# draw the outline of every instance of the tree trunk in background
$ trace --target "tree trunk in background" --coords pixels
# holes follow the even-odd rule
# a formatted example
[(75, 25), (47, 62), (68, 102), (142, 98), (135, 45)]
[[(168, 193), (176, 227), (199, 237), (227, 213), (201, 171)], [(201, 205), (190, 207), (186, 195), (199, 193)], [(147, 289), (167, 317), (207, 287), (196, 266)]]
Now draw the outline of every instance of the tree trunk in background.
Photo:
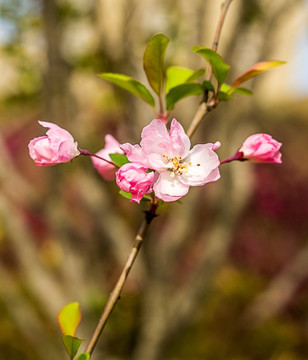
[(69, 80), (69, 70), (62, 57), (61, 52), (62, 26), (57, 6), (57, 0), (44, 0), (43, 3), (42, 15), (44, 23), (44, 27), (46, 44), (47, 67), (44, 79), (44, 102), (45, 112), (44, 116), (46, 121), (54, 122), (64, 124), (68, 122), (70, 117), (69, 90), (68, 82)]

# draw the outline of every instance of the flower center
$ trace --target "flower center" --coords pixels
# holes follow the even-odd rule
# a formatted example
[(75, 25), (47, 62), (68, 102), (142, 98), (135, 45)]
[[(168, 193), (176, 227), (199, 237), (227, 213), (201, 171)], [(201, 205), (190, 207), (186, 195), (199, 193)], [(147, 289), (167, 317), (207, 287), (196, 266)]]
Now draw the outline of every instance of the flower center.
[(163, 157), (167, 160), (173, 164), (171, 165), (173, 165), (171, 169), (169, 169), (172, 173), (171, 172), (171, 177), (175, 177), (173, 176), (178, 175), (186, 174), (188, 171), (190, 166), (192, 166), (192, 163), (190, 162), (182, 162), (182, 157), (180, 156), (176, 156), (172, 158), (166, 155), (163, 155)]

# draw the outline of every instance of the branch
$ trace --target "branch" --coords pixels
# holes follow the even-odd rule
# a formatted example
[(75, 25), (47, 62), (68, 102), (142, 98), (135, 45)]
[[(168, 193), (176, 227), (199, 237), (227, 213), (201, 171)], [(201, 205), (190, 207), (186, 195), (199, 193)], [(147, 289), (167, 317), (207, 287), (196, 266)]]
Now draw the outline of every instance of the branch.
[(152, 203), (149, 211), (145, 212), (145, 218), (141, 225), (139, 230), (135, 238), (131, 251), (125, 264), (121, 274), (114, 288), (109, 297), (102, 314), (100, 319), (95, 330), (85, 351), (91, 355), (103, 330), (107, 322), (109, 317), (117, 302), (120, 298), (121, 292), (124, 286), (127, 279), (129, 273), (138, 254), (144, 240), (147, 231), (152, 221), (156, 215), (156, 211), (159, 203)]
[[(207, 113), (210, 109), (214, 108), (214, 104), (212, 103), (212, 99), (208, 100), (206, 95), (198, 108), (196, 113), (192, 121), (188, 130), (187, 129), (187, 134), (190, 138), (192, 136), (202, 120)], [(220, 17), (217, 26), (212, 45), (212, 50), (217, 51), (221, 33), (222, 29), (226, 16), (228, 10), (232, 0), (227, 0), (222, 4)], [(206, 80), (210, 80), (212, 73), (212, 69), (210, 65), (207, 70), (206, 76)]]

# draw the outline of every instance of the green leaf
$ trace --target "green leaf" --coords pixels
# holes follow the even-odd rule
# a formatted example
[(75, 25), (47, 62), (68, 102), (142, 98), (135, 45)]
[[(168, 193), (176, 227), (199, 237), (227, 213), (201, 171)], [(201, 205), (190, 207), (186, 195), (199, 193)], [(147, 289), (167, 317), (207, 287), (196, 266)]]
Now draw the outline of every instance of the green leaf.
[(68, 335), (64, 335), (62, 338), (63, 343), (67, 352), (71, 359), (73, 359), (77, 353), (80, 346), (83, 341), (83, 340), (73, 336)]
[(206, 90), (210, 91), (215, 92), (215, 90), (213, 85), (210, 81), (204, 80), (206, 81), (203, 81), (202, 85), (204, 89), (205, 90)]
[(85, 352), (81, 354), (75, 359), (78, 360), (89, 360), (90, 358), (90, 354)]
[(74, 336), (77, 328), (81, 320), (81, 313), (80, 309), (79, 304), (78, 302), (73, 302), (68, 304), (62, 308), (58, 315), (58, 322), (62, 331), (63, 335), (67, 335)]
[(115, 153), (113, 154), (109, 154), (109, 155), (111, 159), (114, 164), (120, 167), (125, 164), (128, 163), (129, 163), (129, 161), (125, 155), (123, 154), (119, 154)]
[(155, 102), (153, 97), (147, 88), (143, 84), (136, 80), (128, 76), (122, 74), (112, 73), (100, 73), (102, 74), (98, 74), (98, 76), (124, 89), (137, 96), (153, 107), (155, 107)]
[(205, 73), (205, 69), (201, 69), (194, 71), (194, 72), (186, 82), (191, 82), (195, 80), (201, 76)]
[(282, 65), (286, 63), (285, 61), (263, 61), (265, 62), (260, 62), (256, 64), (245, 72), (234, 81), (231, 87), (231, 89), (237, 88), (239, 85), (247, 81), (263, 72), (275, 67)]
[(143, 62), (144, 69), (149, 83), (151, 87), (158, 96), (160, 96), (162, 90), (163, 80), (163, 70), (164, 58), (165, 52), (169, 42), (169, 39), (163, 34), (155, 34), (150, 40), (147, 45), (144, 53)]
[[(128, 193), (122, 190), (121, 191), (120, 189), (119, 194), (122, 196), (127, 199), (131, 200), (132, 196), (132, 194), (130, 193)], [(146, 197), (145, 196), (140, 200), (143, 201), (151, 201)]]
[(236, 93), (241, 94), (246, 96), (250, 96), (254, 94), (253, 93), (251, 90), (241, 87), (238, 88), (234, 89), (233, 89), (231, 93)]
[(119, 194), (125, 198), (129, 199), (130, 201), (132, 197), (132, 194), (130, 193), (128, 193), (122, 190), (121, 191), (120, 189)]
[(231, 95), (228, 94), (224, 92), (220, 91), (219, 91), (218, 95), (218, 99), (221, 101), (228, 101), (232, 99)]
[(166, 106), (168, 111), (172, 110), (177, 102), (182, 99), (189, 96), (194, 95), (199, 95), (203, 93), (203, 88), (200, 84), (194, 83), (185, 83), (187, 84), (182, 84), (175, 87), (170, 90), (166, 96)]
[(230, 66), (226, 64), (220, 55), (211, 49), (210, 49), (206, 47), (193, 47), (193, 51), (202, 56), (209, 62), (212, 68), (213, 74), (217, 80), (218, 84), (218, 89), (223, 82), (224, 82), (227, 77), (229, 72)]
[(170, 91), (170, 89), (182, 84), (193, 81), (204, 74), (205, 70), (201, 69), (196, 71), (183, 67), (173, 66), (171, 66), (167, 68), (166, 75), (166, 86), (165, 90), (166, 94)]
[(221, 91), (225, 93), (230, 95), (234, 93), (238, 93), (246, 96), (250, 96), (254, 93), (250, 90), (245, 88), (240, 87), (238, 88), (233, 88), (232, 90), (231, 86), (225, 83), (221, 85)]

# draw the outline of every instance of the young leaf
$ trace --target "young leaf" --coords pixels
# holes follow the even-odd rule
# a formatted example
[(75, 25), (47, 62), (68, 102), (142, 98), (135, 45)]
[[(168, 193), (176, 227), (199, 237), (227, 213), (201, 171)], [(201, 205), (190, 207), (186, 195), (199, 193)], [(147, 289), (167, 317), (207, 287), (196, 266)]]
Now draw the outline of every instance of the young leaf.
[[(122, 190), (121, 191), (120, 189), (119, 194), (122, 196), (127, 199), (131, 200), (132, 196), (132, 194), (130, 193), (128, 193)], [(142, 201), (149, 201), (149, 199), (148, 198), (144, 196), (141, 200)]]
[(211, 49), (210, 49), (206, 47), (193, 47), (193, 51), (203, 56), (210, 64), (212, 68), (213, 74), (217, 80), (218, 84), (218, 88), (224, 82), (227, 77), (229, 72), (230, 66), (226, 64), (220, 55)]
[(191, 82), (195, 80), (201, 76), (205, 73), (205, 69), (201, 69), (194, 71), (194, 73), (188, 78), (186, 82)]
[(215, 90), (213, 84), (209, 81), (205, 80), (204, 82), (203, 80), (202, 87), (205, 89), (203, 90), (207, 90), (210, 91), (215, 92)]
[(225, 93), (229, 95), (233, 94), (234, 93), (238, 93), (247, 96), (251, 96), (253, 94), (251, 90), (244, 88), (241, 87), (232, 89), (231, 86), (225, 83), (221, 85), (221, 92)]
[(176, 103), (177, 102), (182, 99), (189, 96), (194, 95), (199, 95), (203, 93), (203, 88), (200, 84), (196, 83), (186, 83), (177, 86), (171, 89), (170, 90), (166, 96), (166, 103), (167, 111), (171, 111), (174, 107)]
[(259, 62), (249, 69), (235, 80), (232, 85), (231, 88), (232, 89), (236, 88), (241, 84), (247, 81), (263, 72), (268, 70), (274, 67), (276, 67), (286, 63), (287, 62), (281, 61), (265, 61), (263, 62)]
[(68, 304), (62, 308), (58, 315), (58, 322), (62, 331), (63, 335), (67, 335), (74, 336), (77, 328), (81, 320), (81, 313), (80, 308), (78, 302), (73, 302)]
[(224, 92), (220, 91), (219, 91), (218, 95), (218, 99), (221, 101), (228, 101), (232, 99), (231, 95), (228, 94)]
[(71, 360), (72, 359), (73, 359), (77, 353), (80, 346), (83, 341), (83, 340), (73, 336), (68, 335), (64, 335), (62, 338), (63, 343), (68, 354)]
[(89, 360), (90, 358), (90, 354), (85, 352), (85, 353), (80, 354), (76, 359), (77, 360)]
[(163, 34), (155, 34), (148, 43), (145, 50), (143, 60), (143, 64), (146, 75), (148, 80), (151, 87), (158, 96), (160, 96), (162, 90), (163, 80), (163, 68), (164, 58), (165, 52), (169, 42), (169, 39)]
[(204, 69), (202, 69), (195, 71), (191, 70), (187, 68), (175, 66), (171, 66), (167, 68), (166, 73), (166, 86), (165, 90), (166, 94), (170, 91), (170, 89), (182, 84), (193, 81), (204, 74)]
[(253, 92), (250, 90), (242, 87), (238, 87), (238, 88), (233, 89), (231, 93), (233, 94), (234, 93), (243, 94), (241, 95), (249, 96), (253, 95)]
[(98, 74), (98, 76), (124, 89), (137, 96), (153, 107), (155, 107), (155, 102), (153, 97), (147, 88), (143, 84), (136, 80), (128, 76), (122, 74), (112, 73), (100, 73), (102, 74)]
[(129, 161), (125, 155), (121, 154), (114, 153), (116, 154), (109, 154), (109, 155), (111, 159), (114, 164), (120, 167), (125, 164), (128, 163), (129, 163)]
[(120, 189), (119, 194), (125, 198), (129, 199), (129, 201), (132, 197), (132, 194), (130, 193), (128, 193), (122, 190), (121, 191)]

